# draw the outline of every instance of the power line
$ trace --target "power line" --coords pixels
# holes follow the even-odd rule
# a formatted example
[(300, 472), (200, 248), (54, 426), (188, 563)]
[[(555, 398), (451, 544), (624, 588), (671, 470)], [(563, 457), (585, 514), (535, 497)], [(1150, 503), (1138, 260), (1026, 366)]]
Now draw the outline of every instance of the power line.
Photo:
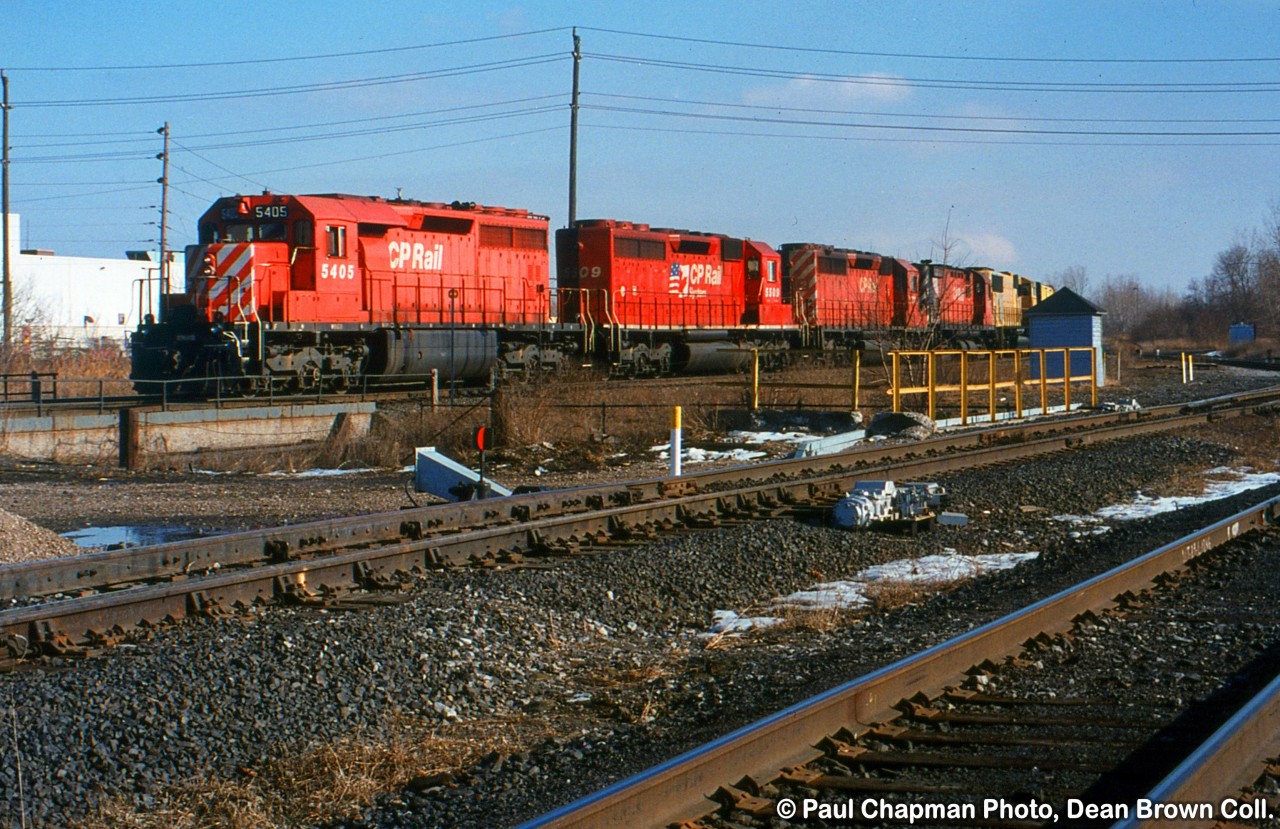
[(340, 126), (440, 114), (503, 106), (511, 104), (521, 104), (565, 97), (564, 93), (557, 92), (552, 94), (466, 105), (385, 116), (372, 116), (356, 119), (349, 119), (311, 124), (236, 130), (223, 132), (194, 134), (188, 135), (188, 139), (198, 139), (220, 137), (231, 135), (242, 135), (322, 127)]
[(1280, 62), (1280, 57), (1184, 58), (1067, 58), (914, 53), (869, 51), (781, 45), (776, 43), (759, 43), (699, 38), (584, 26), (577, 26), (579, 30), (675, 42), (681, 42), (787, 52), (903, 59), (979, 62), (1004, 62), (1078, 64), (1223, 64)]
[(62, 181), (38, 181), (12, 182), (12, 186), (43, 187), (66, 186), (86, 186), (119, 185), (151, 184), (151, 180), (130, 180), (128, 181), (107, 182), (99, 181), (76, 181), (72, 182)]
[(566, 60), (566, 56), (556, 53), (412, 73), (287, 86), (241, 90), (127, 98), (67, 99), (25, 102), (20, 106), (29, 108), (107, 106), (235, 100), (316, 92), (354, 89), (523, 68)]
[[(564, 93), (557, 92), (551, 94), (441, 108), (430, 110), (313, 123), (271, 127), (245, 128), (227, 131), (185, 134), (188, 140), (278, 132), (355, 124), (364, 124), (455, 112), (542, 101), (564, 97)], [(144, 137), (125, 141), (78, 141), (65, 143), (29, 144), (23, 146), (35, 148), (66, 146), (84, 146), (115, 143), (143, 143), (152, 144), (156, 141), (154, 132), (139, 133), (115, 133), (121, 135), (140, 135)], [(66, 138), (104, 135), (101, 133), (89, 133), (25, 136), (26, 139), (51, 137)]]
[(1077, 123), (1280, 123), (1280, 118), (1078, 118), (1056, 117), (955, 115), (924, 113), (878, 112), (874, 111), (780, 106), (764, 104), (748, 104), (597, 92), (584, 94), (591, 97), (698, 106), (705, 106), (778, 112), (794, 112), (869, 117), (887, 117), (939, 120), (959, 120), (987, 122)]
[(1267, 147), (1280, 146), (1280, 141), (1234, 142), (1201, 142), (1197, 141), (1175, 142), (1132, 142), (1110, 141), (1105, 142), (1002, 140), (992, 138), (980, 139), (943, 138), (939, 137), (917, 138), (899, 136), (885, 137), (858, 135), (837, 135), (797, 134), (793, 132), (771, 132), (697, 129), (594, 123), (587, 126), (598, 129), (727, 137), (743, 137), (800, 140), (815, 140), (872, 143), (894, 143), (1017, 146), (1037, 147), (1041, 146), (1177, 148), (1192, 147)]
[(373, 135), (389, 135), (395, 133), (458, 125), (479, 123), (545, 113), (562, 111), (564, 107), (557, 105), (514, 110), (509, 112), (493, 113), (391, 127), (379, 127), (370, 129), (287, 137), (275, 139), (252, 141), (230, 142), (218, 144), (203, 145), (198, 148), (205, 150), (268, 146)]
[[(173, 141), (174, 145), (184, 151), (189, 153), (235, 178), (239, 178), (245, 181), (265, 189), (271, 189), (265, 184), (254, 180), (241, 175), (225, 167), (186, 147), (177, 141)], [(175, 164), (177, 169), (193, 178), (215, 187), (217, 186), (214, 182), (200, 176), (182, 167)]]
[(14, 204), (25, 204), (84, 197), (89, 196), (105, 195), (136, 191), (153, 188), (155, 184), (150, 184), (146, 186), (131, 187), (97, 191), (32, 198), (19, 200), (15, 200)]
[(289, 167), (255, 171), (251, 171), (250, 175), (259, 175), (347, 164), (364, 161), (381, 159), (481, 143), (569, 129), (567, 125), (556, 126), (519, 131), (500, 135), (439, 144), (400, 151)]
[(905, 131), (1007, 135), (1084, 136), (1109, 137), (1270, 137), (1280, 135), (1280, 130), (1266, 131), (1238, 131), (1082, 130), (944, 126), (899, 124), (884, 124), (743, 116), (623, 107), (590, 105), (583, 108), (623, 113), (724, 121), (803, 126), (833, 127), (868, 130)]
[[(336, 166), (371, 160), (378, 160), (423, 152), (502, 140), (567, 129), (567, 124), (506, 133), (498, 135), (430, 145), (411, 149), (281, 168), (253, 171), (243, 174), (233, 173), (226, 178), (242, 178), (248, 181), (252, 181), (248, 176), (271, 174), (330, 166)], [(109, 190), (41, 197), (21, 200), (23, 204), (80, 198), (90, 196), (113, 194), (148, 189), (154, 185), (125, 188)], [(204, 180), (212, 185), (212, 181)]]
[(10, 71), (50, 72), (113, 71), (138, 70), (164, 70), (272, 64), (399, 53), (525, 37), (566, 31), (571, 27), (563, 26), (515, 33), (400, 47), (287, 57), (163, 64), (149, 64), (102, 66), (61, 66), (9, 67)]
[(925, 88), (955, 90), (1054, 93), (1102, 93), (1119, 94), (1154, 93), (1177, 94), (1206, 93), (1280, 92), (1280, 81), (1204, 83), (1144, 83), (1024, 82), (1005, 80), (994, 81), (899, 77), (883, 75), (854, 75), (818, 72), (800, 72), (751, 67), (677, 61), (600, 53), (584, 53), (584, 56), (606, 61), (706, 73), (882, 87)]
[[(413, 124), (355, 130), (250, 141), (229, 142), (183, 147), (186, 151), (196, 154), (200, 151), (267, 146), (373, 135), (387, 135), (402, 132), (487, 122), (559, 111), (563, 110), (563, 105), (534, 107), (495, 113), (487, 113)], [(84, 162), (127, 160), (140, 160), (151, 156), (121, 151), (72, 155), (30, 156), (14, 160), (21, 163)]]

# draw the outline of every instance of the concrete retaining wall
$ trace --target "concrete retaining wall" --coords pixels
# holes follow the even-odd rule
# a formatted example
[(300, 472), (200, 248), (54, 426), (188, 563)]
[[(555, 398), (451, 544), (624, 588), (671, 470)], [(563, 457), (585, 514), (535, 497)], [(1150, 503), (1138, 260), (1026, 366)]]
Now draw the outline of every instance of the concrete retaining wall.
[(129, 411), (127, 417), (120, 414), (89, 415), (61, 413), (38, 417), (12, 417), (0, 419), (0, 453), (9, 456), (66, 463), (114, 463), (129, 458), (133, 465), (166, 455), (229, 449), (270, 448), (321, 440), (340, 433), (343, 438), (367, 435), (376, 404), (360, 402), (313, 405), (261, 406), (244, 408), (215, 408), (175, 411)]

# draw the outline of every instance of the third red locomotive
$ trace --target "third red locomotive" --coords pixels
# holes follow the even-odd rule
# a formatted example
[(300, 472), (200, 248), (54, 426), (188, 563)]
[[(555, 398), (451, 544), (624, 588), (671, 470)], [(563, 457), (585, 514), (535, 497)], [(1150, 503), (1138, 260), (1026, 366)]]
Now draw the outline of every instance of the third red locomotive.
[(779, 361), (792, 349), (860, 348), (874, 342), (1014, 344), (1024, 311), (1053, 289), (1013, 274), (906, 260), (817, 244), (791, 243), (776, 248), (754, 239), (611, 220), (584, 220), (556, 232), (556, 281), (551, 280), (548, 218), (525, 210), (344, 195), (261, 195), (220, 198), (199, 220), (199, 244), (187, 247), (185, 290), (161, 298), (162, 319), (147, 319), (132, 338), (133, 380), (142, 392), (178, 380), (184, 389), (241, 391), (334, 389), (427, 376), (461, 380), (554, 367), (567, 360), (589, 359), (633, 375), (734, 370), (747, 364), (753, 351)]

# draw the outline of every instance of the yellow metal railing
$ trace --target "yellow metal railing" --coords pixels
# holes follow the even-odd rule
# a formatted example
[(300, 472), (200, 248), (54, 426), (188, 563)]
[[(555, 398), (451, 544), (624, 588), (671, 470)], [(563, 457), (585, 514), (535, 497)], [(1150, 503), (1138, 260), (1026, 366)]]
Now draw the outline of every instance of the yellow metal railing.
[[(904, 396), (927, 395), (927, 416), (935, 420), (941, 395), (958, 395), (959, 415), (962, 423), (967, 424), (970, 418), (970, 396), (986, 394), (985, 414), (992, 422), (996, 420), (1001, 391), (1013, 390), (1013, 411), (1022, 418), (1027, 386), (1038, 388), (1041, 412), (1048, 410), (1050, 389), (1060, 387), (1063, 404), (1068, 410), (1072, 404), (1072, 383), (1087, 383), (1090, 405), (1097, 406), (1097, 379), (1096, 347), (1066, 347), (1045, 349), (1007, 349), (984, 351), (949, 350), (891, 352), (890, 394), (893, 412), (901, 412)], [(904, 385), (903, 370), (912, 363), (924, 371), (923, 385)], [(1088, 353), (1089, 374), (1071, 375), (1071, 355)], [(1063, 376), (1049, 378), (1048, 357), (1061, 355)], [(958, 382), (944, 382), (939, 379), (943, 368), (954, 368), (958, 374)], [(984, 365), (987, 378), (972, 382), (975, 366)], [(1033, 377), (1032, 365), (1039, 366), (1038, 377)]]

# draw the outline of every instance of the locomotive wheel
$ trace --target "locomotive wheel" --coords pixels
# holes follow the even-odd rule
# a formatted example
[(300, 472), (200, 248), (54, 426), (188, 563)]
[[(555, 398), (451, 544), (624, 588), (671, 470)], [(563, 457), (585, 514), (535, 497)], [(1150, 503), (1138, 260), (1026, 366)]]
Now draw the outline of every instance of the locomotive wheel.
[(296, 374), (289, 379), (288, 388), (294, 393), (312, 392), (316, 390), (320, 381), (321, 370), (319, 365), (313, 361), (309, 360), (300, 366)]

